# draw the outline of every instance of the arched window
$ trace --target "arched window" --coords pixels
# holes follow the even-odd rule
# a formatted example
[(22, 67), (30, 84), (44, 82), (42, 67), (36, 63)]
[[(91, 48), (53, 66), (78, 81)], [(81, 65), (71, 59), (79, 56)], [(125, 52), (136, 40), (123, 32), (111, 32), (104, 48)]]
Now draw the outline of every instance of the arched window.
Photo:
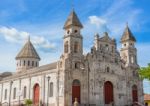
[(124, 47), (126, 47), (126, 44), (124, 44)]
[(24, 61), (24, 67), (25, 65), (25, 59)]
[(77, 62), (75, 64), (75, 69), (79, 69), (80, 68), (80, 64), (81, 63)]
[(75, 33), (79, 32), (77, 31), (79, 30), (74, 30)]
[(131, 63), (134, 63), (134, 56), (131, 56)]
[(49, 97), (53, 97), (53, 82), (50, 83), (49, 92)]
[(36, 68), (38, 64), (36, 61)]
[(32, 66), (34, 66), (34, 61), (32, 61)]
[(107, 72), (110, 72), (110, 68), (108, 66), (106, 69)]
[(24, 86), (24, 90), (23, 97), (26, 98), (27, 88), (28, 87)]
[(105, 50), (106, 52), (109, 51), (109, 45), (107, 43), (105, 46)]
[(67, 34), (70, 34), (70, 31), (68, 29)]
[(68, 53), (68, 42), (69, 41), (65, 42), (64, 48), (64, 52), (67, 53)]
[(21, 67), (21, 59), (19, 64), (20, 64)]
[(16, 88), (14, 88), (13, 93), (13, 99), (16, 99)]
[(28, 66), (30, 66), (30, 61), (28, 61)]
[(7, 98), (7, 89), (5, 89), (4, 99), (6, 100)]
[(79, 49), (79, 45), (78, 42), (75, 42), (74, 45), (74, 53), (78, 53)]

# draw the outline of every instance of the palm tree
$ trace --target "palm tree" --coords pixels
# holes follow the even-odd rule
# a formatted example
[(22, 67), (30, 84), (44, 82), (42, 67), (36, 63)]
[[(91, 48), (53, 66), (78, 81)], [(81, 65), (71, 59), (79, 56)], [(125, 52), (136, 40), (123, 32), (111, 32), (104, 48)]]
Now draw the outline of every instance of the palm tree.
[(141, 78), (150, 80), (150, 62), (147, 67), (142, 67), (140, 68), (139, 73), (141, 77)]

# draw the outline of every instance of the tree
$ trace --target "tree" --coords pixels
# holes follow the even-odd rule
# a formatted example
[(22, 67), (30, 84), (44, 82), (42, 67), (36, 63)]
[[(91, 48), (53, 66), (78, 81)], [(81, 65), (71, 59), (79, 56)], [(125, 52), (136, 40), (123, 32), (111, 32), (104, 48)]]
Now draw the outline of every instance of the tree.
[(141, 77), (141, 78), (150, 80), (150, 62), (147, 67), (142, 67), (140, 68), (139, 73)]
[(25, 105), (27, 106), (31, 106), (32, 102), (32, 100), (28, 99), (25, 100)]

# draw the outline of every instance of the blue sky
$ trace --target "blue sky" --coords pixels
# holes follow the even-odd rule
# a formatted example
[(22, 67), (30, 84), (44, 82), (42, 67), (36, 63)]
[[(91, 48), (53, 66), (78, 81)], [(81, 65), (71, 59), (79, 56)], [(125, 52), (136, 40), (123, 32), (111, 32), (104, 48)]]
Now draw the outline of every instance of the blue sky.
[[(100, 33), (100, 35), (105, 31), (109, 32), (110, 37), (116, 38), (118, 45), (118, 51), (120, 48), (120, 39), (125, 27), (125, 26), (128, 21), (129, 26), (137, 40), (136, 46), (138, 51), (138, 61), (140, 66), (146, 66), (150, 61), (150, 29), (149, 31), (150, 25), (150, 15), (149, 13), (150, 9), (149, 4), (150, 6), (150, 0), (73, 0), (28, 0), (1, 0), (0, 7), (0, 50), (0, 72), (9, 71), (15, 71), (15, 57), (25, 42), (29, 34), (31, 36), (31, 40), (36, 48), (41, 58), (42, 59), (40, 63), (41, 65), (49, 63), (58, 60), (62, 52), (62, 38), (64, 34), (63, 27), (64, 23), (72, 8), (72, 4), (74, 4), (74, 8), (84, 26), (82, 33), (84, 38), (84, 53), (88, 52), (93, 44), (94, 34), (96, 33)], [(147, 81), (144, 82), (145, 88), (144, 88), (145, 92), (150, 93), (150, 87)]]

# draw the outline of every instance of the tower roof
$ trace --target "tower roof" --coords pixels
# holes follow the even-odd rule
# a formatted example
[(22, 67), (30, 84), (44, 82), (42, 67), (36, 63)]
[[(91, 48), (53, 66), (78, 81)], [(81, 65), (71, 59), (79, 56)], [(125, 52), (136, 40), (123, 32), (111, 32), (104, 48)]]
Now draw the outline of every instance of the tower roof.
[(80, 21), (74, 10), (73, 9), (69, 16), (66, 22), (65, 23), (64, 27), (63, 28), (65, 29), (71, 26), (77, 26), (81, 28), (83, 28), (83, 26)]
[(24, 46), (16, 57), (16, 59), (25, 58), (30, 58), (39, 59), (40, 61), (40, 58), (34, 47), (31, 42), (29, 38), (28, 40)]
[(121, 43), (122, 42), (129, 40), (136, 42), (136, 40), (129, 27), (127, 26), (129, 25), (127, 25), (121, 39)]

